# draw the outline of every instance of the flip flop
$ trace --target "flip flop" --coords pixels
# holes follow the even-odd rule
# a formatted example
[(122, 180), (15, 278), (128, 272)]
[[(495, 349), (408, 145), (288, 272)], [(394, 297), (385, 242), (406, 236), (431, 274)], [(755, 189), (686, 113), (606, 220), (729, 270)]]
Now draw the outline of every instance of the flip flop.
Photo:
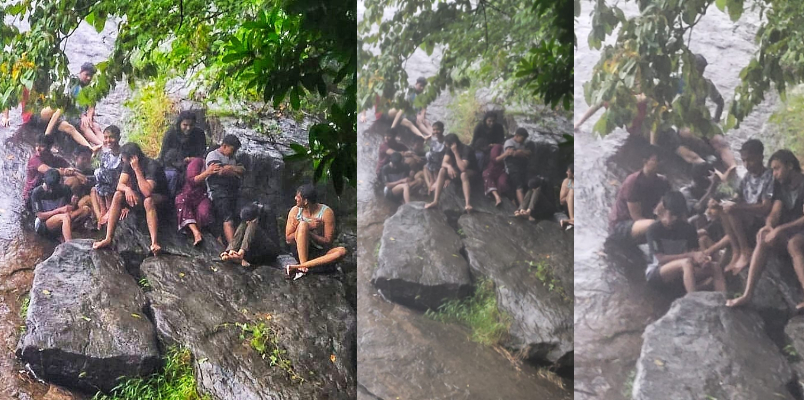
[(299, 279), (306, 275), (305, 273), (301, 272), (297, 272), (293, 278), (294, 281)]

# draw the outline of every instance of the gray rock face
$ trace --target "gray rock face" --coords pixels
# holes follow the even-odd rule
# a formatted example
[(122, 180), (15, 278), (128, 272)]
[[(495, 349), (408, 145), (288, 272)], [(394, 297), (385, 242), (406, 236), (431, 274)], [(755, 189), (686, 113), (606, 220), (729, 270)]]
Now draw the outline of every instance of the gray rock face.
[(401, 304), (418, 309), (437, 309), (444, 301), (462, 297), (471, 293), (471, 278), (466, 260), (461, 256), (462, 244), (460, 238), (448, 223), (445, 215), (437, 210), (425, 210), (421, 201), (401, 206), (397, 212), (385, 222), (379, 253), (379, 266), (372, 277), (372, 281), (385, 297)]
[[(558, 368), (571, 367), (573, 363), (573, 233), (560, 230), (558, 224), (544, 221), (537, 224), (481, 213), (461, 216), (458, 223), (467, 236), (464, 240), (470, 265), (474, 272), (493, 281), (497, 292), (498, 307), (512, 317), (509, 346), (534, 360), (556, 363)], [(540, 262), (544, 265), (541, 274), (536, 265)]]
[(92, 251), (90, 240), (76, 240), (58, 246), (52, 256), (36, 267), (26, 322), (27, 330), (19, 342), (16, 353), (39, 377), (60, 385), (85, 391), (100, 390), (108, 391), (116, 385), (118, 377), (146, 376), (155, 371), (160, 362), (156, 334), (153, 326), (146, 316), (147, 300), (134, 279), (126, 273), (122, 260), (117, 254), (106, 251)]
[(788, 388), (795, 380), (792, 370), (778, 349), (766, 334), (763, 321), (755, 312), (747, 309), (732, 309), (725, 307), (726, 297), (722, 293), (699, 292), (689, 294), (675, 301), (666, 315), (647, 327), (643, 336), (644, 340), (633, 389), (633, 398), (637, 400), (662, 399), (675, 400), (700, 399), (707, 396), (720, 399), (746, 400), (765, 399), (794, 399)]
[[(140, 269), (153, 289), (148, 293), (158, 334), (167, 344), (178, 343), (188, 347), (194, 355), (199, 389), (219, 399), (350, 399), (356, 397), (356, 325), (355, 312), (346, 299), (343, 285), (335, 279), (314, 274), (297, 281), (284, 280), (283, 271), (263, 265), (252, 271), (230, 265), (185, 257), (168, 255), (146, 259)], [(293, 380), (285, 369), (273, 365), (249, 345), (250, 335), (240, 340), (241, 330), (234, 323), (263, 324), (272, 329), (287, 359), (291, 361), (294, 372), (305, 381)]]

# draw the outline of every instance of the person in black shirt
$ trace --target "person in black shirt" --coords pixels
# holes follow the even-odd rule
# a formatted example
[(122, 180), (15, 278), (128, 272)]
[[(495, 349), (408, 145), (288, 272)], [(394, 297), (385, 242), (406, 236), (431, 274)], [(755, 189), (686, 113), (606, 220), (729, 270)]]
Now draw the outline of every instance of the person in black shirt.
[(684, 197), (679, 191), (673, 191), (666, 193), (656, 211), (659, 218), (648, 229), (646, 235), (650, 253), (651, 261), (646, 270), (646, 278), (649, 283), (657, 285), (666, 284), (682, 280), (687, 293), (697, 291), (698, 282), (705, 278), (713, 278), (715, 289), (719, 291), (725, 291), (725, 282), (722, 271), (712, 263), (711, 257), (702, 251), (697, 251), (698, 245), (698, 237), (696, 229), (687, 221), (687, 205)]
[(72, 223), (77, 220), (89, 215), (91, 211), (88, 207), (75, 208), (72, 202), (74, 198), (70, 189), (61, 183), (61, 175), (57, 169), (51, 169), (45, 172), (43, 179), (43, 184), (32, 190), (30, 199), (32, 209), (35, 215), (34, 228), (37, 234), (46, 236), (59, 231), (64, 241), (71, 240)]
[(397, 198), (401, 196), (405, 204), (410, 203), (410, 192), (413, 181), (410, 168), (403, 160), (401, 153), (393, 153), (390, 157), (390, 162), (382, 168), (381, 174), (384, 184), (384, 194), (386, 198), (393, 199)]
[(451, 180), (460, 177), (465, 199), (465, 210), (470, 213), (473, 208), (470, 203), (471, 185), (470, 181), (478, 172), (478, 166), (474, 151), (472, 148), (462, 143), (456, 134), (452, 133), (445, 137), (446, 152), (442, 162), (442, 167), (439, 172), (435, 186), (435, 193), (433, 202), (426, 204), (424, 208), (431, 208), (437, 206), (442, 188), (446, 187)]
[(470, 146), (475, 149), (480, 169), (485, 169), (488, 154), (491, 148), (495, 144), (503, 144), (505, 140), (504, 128), (500, 123), (496, 122), (497, 114), (492, 111), (488, 111), (484, 116), (483, 121), (479, 122), (474, 129), (472, 140)]
[(196, 113), (190, 109), (180, 113), (172, 127), (165, 133), (158, 158), (164, 167), (171, 197), (175, 197), (182, 185), (182, 179), (186, 170), (186, 166), (193, 157), (203, 157), (206, 149), (206, 137), (203, 130), (196, 126)]
[[(774, 179), (774, 186), (772, 198), (772, 208), (764, 227), (760, 229), (757, 235), (757, 245), (753, 253), (749, 267), (748, 279), (743, 295), (736, 299), (729, 300), (726, 306), (733, 307), (743, 306), (749, 303), (767, 261), (769, 250), (775, 247), (780, 248), (785, 245), (793, 261), (793, 265), (800, 283), (804, 288), (804, 175), (802, 175), (800, 163), (794, 154), (788, 150), (779, 150), (770, 157), (770, 165)], [(804, 309), (804, 302), (797, 304), (797, 310)]]
[(254, 263), (267, 263), (276, 259), (280, 251), (278, 235), (276, 224), (276, 217), (272, 210), (256, 202), (247, 205), (241, 209), (240, 216), (241, 221), (232, 239), (225, 251), (221, 255), (221, 259), (225, 261), (240, 262), (242, 266), (247, 267)]
[(147, 158), (136, 143), (127, 143), (121, 147), (121, 158), (124, 164), (112, 202), (110, 209), (106, 236), (103, 240), (93, 243), (93, 249), (100, 249), (111, 244), (118, 219), (124, 219), (128, 214), (128, 210), (125, 206), (132, 208), (145, 208), (146, 218), (152, 244), (149, 248), (154, 255), (158, 255), (161, 250), (157, 237), (158, 221), (158, 207), (167, 200), (168, 190), (167, 180), (163, 169), (157, 160)]

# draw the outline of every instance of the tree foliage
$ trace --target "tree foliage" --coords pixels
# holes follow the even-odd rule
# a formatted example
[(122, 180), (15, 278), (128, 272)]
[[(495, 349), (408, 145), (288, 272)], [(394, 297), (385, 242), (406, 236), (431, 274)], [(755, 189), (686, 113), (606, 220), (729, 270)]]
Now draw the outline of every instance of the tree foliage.
[[(0, 56), (0, 109), (17, 105), (23, 87), (34, 89), (36, 106), (51, 105), (62, 107), (70, 100), (64, 95), (69, 73), (63, 44), (83, 20), (101, 32), (110, 16), (117, 17), (117, 33), (112, 52), (106, 61), (97, 64), (99, 72), (90, 86), (81, 92), (78, 103), (90, 104), (107, 95), (118, 81), (130, 83), (157, 78), (188, 77), (208, 94), (208, 99), (262, 100), (277, 106), (286, 101), (296, 110), (306, 104), (323, 103), (319, 123), (310, 129), (310, 149), (298, 150), (295, 158), (309, 158), (317, 165), (324, 163), (326, 168), (316, 168), (316, 178), (330, 177), (339, 193), (345, 183), (356, 186), (356, 41), (353, 35), (343, 35), (344, 28), (357, 25), (354, 4), (348, 1), (326, 2), (307, 0), (192, 0), (112, 1), (68, 0), (56, 2), (35, 2), (31, 0), (17, 0), (0, 7), (0, 44), (5, 50)], [(23, 31), (1, 22), (5, 14), (27, 20), (31, 30)], [(318, 146), (314, 142), (323, 140), (322, 135), (327, 135), (328, 146)]]
[[(471, 79), (495, 86), (499, 95), (518, 97), (522, 100), (532, 101), (536, 96), (554, 105), (561, 104), (571, 109), (573, 75), (572, 47), (574, 42), (572, 1), (568, 0), (541, 0), (536, 2), (517, 0), (489, 0), (444, 2), (435, 0), (402, 1), (398, 0), (365, 0), (365, 15), (358, 27), (358, 50), (360, 54), (359, 103), (362, 108), (374, 106), (375, 94), (382, 99), (390, 99), (394, 106), (406, 108), (421, 107), (435, 99), (443, 89), (467, 87)], [(429, 55), (438, 50), (442, 55), (438, 71), (431, 77), (424, 93), (416, 97), (415, 104), (407, 104), (404, 93), (409, 85), (404, 63), (419, 47)], [(383, 13), (389, 9), (395, 12), (392, 18), (383, 20)]]
[[(596, 0), (592, 16), (592, 30), (587, 40), (591, 48), (602, 49), (600, 60), (594, 69), (592, 79), (584, 85), (585, 100), (590, 104), (608, 103), (609, 107), (595, 126), (595, 131), (605, 135), (615, 128), (628, 126), (637, 111), (635, 93), (644, 93), (648, 98), (648, 112), (643, 131), (656, 131), (668, 126), (687, 127), (704, 137), (738, 126), (755, 107), (764, 100), (769, 90), (776, 89), (783, 97), (788, 87), (801, 83), (804, 76), (804, 3), (781, 0), (766, 0), (753, 3), (760, 15), (761, 24), (756, 34), (757, 51), (740, 73), (741, 82), (735, 90), (723, 127), (711, 120), (709, 110), (698, 100), (706, 95), (706, 85), (702, 76), (694, 67), (694, 55), (687, 46), (692, 33), (704, 14), (712, 9), (712, 5), (736, 22), (743, 16), (745, 5), (743, 0), (667, 0), (659, 1), (637, 0), (640, 15), (628, 19), (618, 7), (607, 5), (604, 0)], [(619, 30), (615, 44), (602, 46), (602, 42), (619, 26)], [(684, 90), (680, 92), (680, 78), (684, 81)]]

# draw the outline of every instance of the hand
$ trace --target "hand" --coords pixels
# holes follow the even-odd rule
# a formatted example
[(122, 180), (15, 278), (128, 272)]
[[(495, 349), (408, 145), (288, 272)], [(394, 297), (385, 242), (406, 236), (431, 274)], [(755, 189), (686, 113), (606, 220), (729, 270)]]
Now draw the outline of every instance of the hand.
[(121, 221), (125, 219), (128, 215), (130, 210), (128, 209), (130, 208), (123, 208), (121, 211), (121, 213), (119, 219)]
[(720, 183), (722, 181), (723, 175), (721, 175), (716, 169), (712, 171), (712, 172), (707, 178), (710, 182), (711, 183), (716, 185)]
[(693, 255), (693, 261), (697, 266), (701, 266), (705, 263), (711, 260), (711, 257), (707, 256), (704, 252), (695, 252)]
[(66, 205), (62, 207), (63, 211), (61, 212), (66, 213), (71, 213), (73, 210), (74, 209), (72, 205)]
[(6, 127), (10, 126), (10, 120), (7, 115), (3, 115), (1, 116), (0, 117), (0, 127)]
[(185, 165), (186, 164), (190, 164), (189, 163), (192, 159), (192, 157), (185, 157), (183, 161)]
[(135, 207), (138, 203), (138, 197), (131, 188), (127, 188), (125, 191), (125, 196), (127, 204), (131, 207)]
[(451, 152), (452, 151), (457, 157), (458, 155), (458, 147), (457, 143), (450, 145)]
[(209, 167), (208, 166), (207, 172), (206, 170), (208, 176), (211, 175), (219, 174), (221, 170), (221, 165), (219, 164), (214, 164)]
[(81, 115), (81, 127), (83, 128), (87, 128), (90, 126), (91, 120), (86, 114), (82, 114), (84, 115)]
[(367, 120), (367, 118), (365, 113), (363, 113), (361, 114), (359, 119), (361, 123), (365, 123)]
[(780, 230), (778, 228), (774, 228), (764, 235), (764, 242), (767, 244), (771, 244), (777, 240), (777, 239), (781, 234)]
[(456, 178), (457, 176), (457, 172), (454, 168), (450, 167), (448, 169), (448, 176), (452, 179)]
[(308, 227), (311, 229), (317, 229), (322, 222), (323, 221), (319, 218), (312, 218), (308, 223)]
[(135, 171), (139, 171), (139, 163), (138, 156), (134, 155), (133, 154), (130, 158), (130, 162), (131, 168), (135, 170)]

